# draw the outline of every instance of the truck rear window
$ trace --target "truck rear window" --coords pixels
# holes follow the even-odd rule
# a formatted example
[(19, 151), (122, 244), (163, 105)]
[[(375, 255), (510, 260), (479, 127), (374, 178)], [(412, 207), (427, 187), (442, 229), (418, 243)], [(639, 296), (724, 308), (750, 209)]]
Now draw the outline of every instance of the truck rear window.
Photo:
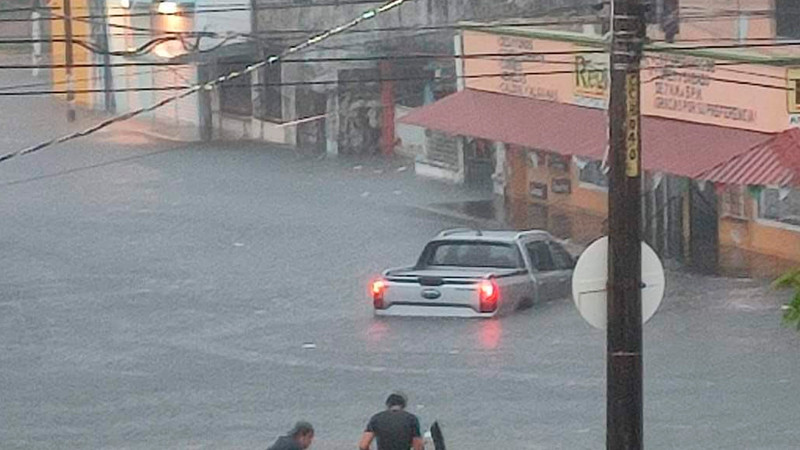
[(522, 267), (522, 261), (517, 247), (511, 244), (482, 242), (440, 242), (431, 244), (424, 254), (424, 265), (429, 266), (489, 267), (496, 268), (517, 268)]

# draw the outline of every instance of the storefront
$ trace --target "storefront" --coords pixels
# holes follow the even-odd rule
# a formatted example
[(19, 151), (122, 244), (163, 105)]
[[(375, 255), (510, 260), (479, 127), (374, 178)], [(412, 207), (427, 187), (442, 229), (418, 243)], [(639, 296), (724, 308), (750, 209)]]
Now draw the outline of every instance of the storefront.
[[(762, 144), (702, 174), (700, 178), (713, 182), (720, 199), (720, 212), (719, 216), (720, 238), (723, 249), (721, 257), (725, 266), (740, 268), (747, 273), (772, 272), (800, 259), (800, 188), (800, 129), (792, 128), (775, 136)], [(758, 255), (772, 255), (787, 262), (781, 264), (764, 258)]]
[[(584, 243), (606, 232), (604, 226), (607, 213), (607, 181), (603, 163), (607, 139), (608, 62), (600, 38), (567, 32), (503, 30), (483, 31), (465, 30), (458, 41), (463, 53), (463, 91), (408, 114), (401, 120), (453, 136), (479, 138), (504, 145), (505, 185), (500, 191), (512, 200), (512, 223), (516, 226), (538, 226)], [(701, 265), (715, 266), (722, 247), (742, 245), (743, 240), (732, 240), (723, 207), (723, 197), (714, 186), (709, 190), (700, 177), (713, 168), (755, 148), (799, 121), (792, 109), (792, 96), (787, 94), (794, 71), (778, 65), (733, 63), (719, 55), (688, 50), (676, 55), (661, 50), (647, 53), (642, 70), (642, 106), (643, 166), (645, 170), (645, 237), (666, 256), (699, 260), (706, 256)], [(782, 238), (800, 246), (800, 226), (783, 223), (779, 226), (790, 233)], [(800, 251), (777, 255), (771, 247), (754, 244), (749, 250), (800, 260)], [(769, 225), (753, 215), (749, 230)], [(767, 188), (762, 195), (764, 206), (774, 197)], [(777, 211), (794, 210), (790, 199), (788, 207), (781, 203)], [(800, 151), (800, 143), (789, 143), (791, 153)], [(760, 206), (767, 214), (776, 209)], [(783, 197), (793, 199), (795, 190)]]

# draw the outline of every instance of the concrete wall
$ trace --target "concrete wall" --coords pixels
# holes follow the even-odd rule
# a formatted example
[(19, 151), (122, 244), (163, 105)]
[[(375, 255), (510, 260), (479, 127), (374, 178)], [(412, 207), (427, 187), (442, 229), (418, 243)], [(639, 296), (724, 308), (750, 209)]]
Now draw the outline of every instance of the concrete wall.
[(767, 220), (757, 219), (757, 205), (754, 199), (746, 198), (744, 203), (745, 209), (745, 217), (737, 218), (724, 216), (720, 218), (719, 236), (721, 246), (737, 247), (748, 252), (761, 253), (800, 262), (800, 228)]
[[(684, 40), (717, 42), (721, 39), (729, 39), (736, 40), (775, 38), (774, 18), (762, 12), (774, 10), (774, 0), (680, 0), (681, 15), (689, 17), (694, 16), (705, 16), (701, 18), (693, 18), (681, 22), (679, 32), (676, 36), (676, 41)], [(663, 33), (655, 27), (651, 27), (648, 31), (649, 37), (657, 39), (663, 39)], [(758, 51), (770, 52), (767, 48)]]
[[(207, 13), (200, 13), (195, 15), (195, 29), (199, 31), (204, 31), (220, 33), (234, 32), (239, 33), (251, 33), (251, 11), (244, 9), (249, 6), (249, 1), (237, 0), (195, 0), (195, 9), (199, 11), (211, 9), (218, 9), (231, 8), (232, 11)], [(208, 42), (212, 43), (216, 40), (208, 38)], [(243, 40), (243, 38), (239, 38), (236, 40)]]
[[(587, 5), (595, 2), (587, 0), (518, 0), (504, 3), (467, 0), (415, 0), (381, 14), (359, 26), (357, 32), (344, 34), (302, 52), (304, 56), (322, 58), (390, 57), (410, 53), (453, 53), (454, 30), (404, 32), (400, 31), (366, 33), (371, 29), (433, 25), (446, 23), (451, 24), (461, 20), (483, 18), (522, 17), (539, 14), (564, 6)], [(276, 51), (299, 43), (310, 34), (319, 33), (352, 20), (371, 7), (377, 7), (383, 3), (333, 6), (315, 6), (311, 3), (304, 3), (292, 8), (270, 9), (276, 0), (257, 0), (256, 30), (265, 32), (264, 41), (266, 46)], [(315, 90), (328, 96), (328, 107), (326, 111), (326, 136), (328, 154), (363, 153), (349, 148), (349, 142), (363, 142), (367, 136), (349, 136), (347, 130), (352, 128), (352, 117), (363, 111), (350, 110), (351, 103), (343, 92), (355, 92), (359, 86), (345, 84), (313, 85)], [(332, 62), (316, 63), (286, 63), (283, 67), (283, 82), (330, 82), (338, 80), (341, 72), (363, 69), (376, 69), (379, 61), (349, 61), (341, 63)], [(302, 119), (296, 112), (296, 88), (287, 85), (283, 89), (284, 107), (284, 121)], [(377, 113), (381, 122), (382, 109), (393, 105), (382, 105), (379, 91), (372, 98), (362, 98), (355, 109), (363, 109), (361, 103), (367, 104), (371, 118)], [(296, 141), (292, 128), (286, 128), (288, 135), (286, 141)], [(306, 34), (282, 32), (282, 30), (309, 30)], [(450, 65), (455, 73), (455, 61)]]
[[(31, 24), (23, 19), (29, 19), (32, 12), (28, 11), (12, 11), (8, 12), (0, 13), (0, 19), (9, 20), (6, 22), (1, 22), (0, 29), (0, 38), (7, 39), (21, 39), (29, 37), (31, 33)], [(32, 6), (33, 0), (5, 0), (0, 3), (0, 9), (10, 10), (20, 8), (26, 8)], [(30, 47), (30, 43), (23, 46), (16, 46), (11, 49), (21, 51)], [(11, 20), (22, 19), (18, 21)], [(0, 46), (1, 48), (6, 46)]]
[[(400, 141), (399, 145), (394, 150), (402, 155), (415, 158), (424, 155), (425, 151), (425, 145), (426, 137), (424, 128), (416, 126), (396, 123), (396, 133), (397, 137)], [(402, 106), (397, 106), (395, 115), (396, 119), (400, 119), (412, 109)]]

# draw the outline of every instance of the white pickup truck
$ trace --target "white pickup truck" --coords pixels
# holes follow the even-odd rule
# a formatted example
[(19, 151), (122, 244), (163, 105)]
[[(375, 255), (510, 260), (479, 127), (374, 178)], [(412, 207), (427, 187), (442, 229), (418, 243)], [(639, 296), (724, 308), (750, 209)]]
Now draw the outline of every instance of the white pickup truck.
[(530, 306), (539, 301), (567, 296), (570, 290), (575, 258), (546, 231), (485, 231), (470, 229), (445, 230), (426, 245), (415, 266), (385, 270), (381, 278), (373, 281), (370, 288), (375, 315), (383, 316), (491, 317)]

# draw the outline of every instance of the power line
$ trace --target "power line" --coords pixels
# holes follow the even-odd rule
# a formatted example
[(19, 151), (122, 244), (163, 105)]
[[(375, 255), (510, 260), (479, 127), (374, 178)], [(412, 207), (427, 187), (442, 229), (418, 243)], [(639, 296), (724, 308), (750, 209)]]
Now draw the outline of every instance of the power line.
[[(297, 63), (301, 64), (335, 62), (400, 61), (426, 59), (453, 59), (458, 60), (481, 59), (500, 61), (516, 58), (521, 58), (517, 62), (528, 63), (552, 63), (557, 64), (566, 63), (573, 64), (574, 62), (541, 60), (537, 57), (556, 56), (566, 56), (592, 54), (607, 54), (605, 49), (586, 49), (577, 50), (549, 51), (473, 53), (459, 55), (435, 53), (416, 53), (401, 55), (337, 57), (312, 57), (296, 59), (282, 59), (280, 63)], [(97, 63), (75, 63), (70, 67), (79, 68), (130, 67), (151, 67), (186, 66), (188, 62), (160, 61), (151, 61), (139, 62), (127, 61), (107, 64)], [(0, 64), (0, 69), (12, 70), (47, 69), (61, 69), (67, 66), (62, 63), (53, 63), (49, 64)], [(754, 63), (741, 61), (719, 62), (715, 60), (712, 64), (716, 66), (732, 65), (753, 65)], [(646, 57), (665, 60), (669, 58), (661, 55), (668, 54), (668, 50), (659, 48), (657, 52), (651, 53)], [(235, 60), (225, 60), (225, 64), (248, 64), (253, 62), (256, 58)], [(800, 63), (800, 56), (793, 58), (784, 58), (779, 60), (783, 64), (794, 62)], [(712, 47), (678, 47), (669, 50), (691, 50), (713, 48)], [(800, 46), (800, 42), (786, 45)], [(738, 48), (736, 47), (717, 47), (721, 48)]]
[(35, 152), (51, 146), (91, 134), (112, 124), (135, 117), (143, 113), (152, 111), (171, 103), (203, 90), (211, 90), (218, 84), (234, 79), (250, 73), (260, 68), (277, 62), (284, 56), (296, 53), (336, 35), (343, 33), (365, 21), (369, 21), (383, 13), (400, 7), (409, 0), (394, 0), (384, 4), (378, 8), (368, 9), (350, 21), (330, 29), (324, 33), (316, 35), (292, 47), (277, 55), (271, 56), (265, 60), (247, 67), (241, 71), (235, 71), (211, 81), (187, 87), (185, 91), (176, 95), (166, 98), (147, 107), (137, 109), (124, 114), (109, 118), (87, 129), (56, 138), (51, 139), (29, 147), (0, 156), (0, 162), (6, 161), (15, 157)]
[[(490, 29), (500, 27), (514, 28), (521, 27), (599, 24), (608, 20), (591, 16), (593, 20), (587, 20), (585, 15), (584, 18), (559, 19), (548, 21), (525, 21), (503, 22), (496, 21), (487, 23), (476, 24), (454, 23), (448, 24), (409, 26), (385, 27), (349, 30), (350, 33), (370, 33), (412, 31), (437, 30), (481, 29), (485, 28)], [(192, 31), (180, 32), (158, 29), (132, 26), (115, 23), (108, 23), (109, 27), (149, 33), (155, 33), (169, 35), (181, 35), (211, 37), (222, 38), (230, 35), (259, 40), (263, 38), (276, 39), (280, 37), (289, 38), (293, 35), (321, 32), (323, 30), (305, 29), (292, 29), (266, 30), (255, 33), (220, 33), (204, 31)], [(696, 41), (700, 42), (717, 41), (740, 41), (739, 39), (729, 38), (716, 39), (680, 40), (684, 42)], [(776, 39), (766, 38), (746, 39), (752, 41), (762, 40), (767, 41), (772, 41)], [(32, 41), (20, 40), (6, 43), (27, 43)], [(724, 18), (717, 15), (707, 17), (713, 19)], [(56, 14), (58, 19), (66, 19), (66, 16)], [(41, 40), (41, 42), (49, 42), (49, 40)], [(76, 20), (81, 20), (77, 17), (72, 18)]]
[[(262, 67), (279, 62), (283, 56), (290, 55), (314, 46), (330, 37), (352, 29), (361, 23), (389, 10), (396, 8), (403, 4), (408, 0), (394, 0), (378, 8), (368, 10), (349, 22), (316, 35), (309, 39), (261, 62), (247, 66), (243, 71), (234, 71), (209, 82), (183, 87), (184, 92), (162, 100), (150, 106), (133, 111), (107, 119), (85, 130), (73, 133), (38, 144), (34, 146), (0, 156), (0, 162), (22, 155), (35, 152), (53, 145), (91, 134), (114, 123), (126, 120), (146, 112), (150, 112), (163, 106), (203, 90), (209, 90), (220, 84), (252, 72)], [(573, 74), (571, 70), (563, 73)], [(555, 74), (553, 71), (547, 74)]]
[[(454, 81), (458, 79), (476, 79), (533, 76), (573, 75), (575, 70), (555, 70), (553, 71), (539, 71), (517, 72), (513, 71), (465, 75), (452, 75), (436, 77), (421, 76), (373, 78), (354, 80), (331, 80), (264, 83), (226, 84), (235, 87), (256, 87), (313, 86), (359, 84), (386, 82), (431, 81), (441, 82), (446, 81)], [(111, 89), (111, 92), (149, 92), (174, 91), (193, 88), (190, 84), (173, 86), (122, 88)], [(703, 76), (703, 79), (741, 85), (781, 90), (785, 91), (792, 90), (785, 86), (780, 86), (762, 83), (707, 76)], [(0, 97), (5, 96), (64, 95), (67, 90), (43, 90), (41, 91), (6, 92), (0, 92)], [(667, 73), (642, 81), (642, 85), (673, 76), (680, 76), (680, 73)], [(98, 93), (106, 92), (106, 89), (84, 89), (72, 91), (77, 94)]]
[[(360, 32), (364, 33), (383, 32), (412, 31), (483, 28), (537, 26), (581, 24), (591, 24), (596, 22), (582, 19), (566, 21), (561, 20), (546, 22), (542, 21), (522, 23), (484, 24), (476, 26), (461, 24), (434, 25), (396, 27), (387, 27), (379, 29), (372, 29), (352, 30), (351, 33)], [(157, 37), (143, 44), (134, 51), (118, 51), (111, 54), (119, 56), (129, 56), (146, 53), (160, 43), (173, 40), (182, 40), (184, 35), (198, 38), (205, 37), (229, 40), (239, 37), (257, 40), (261, 40), (260, 36), (244, 33), (186, 32), (172, 32), (164, 31), (164, 36)], [(764, 39), (753, 42), (737, 42), (730, 44), (706, 44), (698, 46), (671, 46), (667, 48), (646, 48), (651, 51), (713, 50), (714, 49), (744, 49), (748, 48), (761, 49), (800, 46), (800, 41), (778, 41)], [(50, 39), (0, 39), (0, 44), (19, 44), (65, 42), (64, 38), (54, 37)], [(102, 51), (90, 43), (77, 39), (73, 41), (90, 51), (97, 53)], [(147, 29), (123, 26), (125, 28), (134, 28), (138, 31)], [(293, 33), (300, 30), (290, 30)]]
[[(286, 29), (280, 30), (262, 31), (252, 34), (231, 32), (225, 33), (205, 31), (170, 31), (137, 27), (122, 27), (134, 31), (139, 33), (108, 33), (112, 37), (151, 37), (155, 34), (174, 35), (180, 35), (190, 37), (195, 37), (199, 36), (211, 38), (220, 38), (230, 35), (255, 39), (275, 33), (286, 40), (297, 34), (307, 32), (299, 29), (294, 30)], [(706, 38), (682, 38), (677, 41), (678, 44), (685, 43), (701, 43), (724, 42), (740, 43), (759, 42), (767, 42), (774, 43), (788, 41), (772, 37), (754, 37), (742, 38), (718, 36)], [(368, 32), (387, 32), (431, 30), (463, 30), (465, 25), (445, 25), (417, 27), (409, 26), (399, 27), (374, 28), (363, 30), (353, 30), (349, 33)], [(27, 36), (11, 37), (5, 39), (16, 39), (7, 43), (49, 43), (55, 38), (65, 38), (64, 34), (51, 34), (49, 39), (33, 40)], [(90, 34), (73, 33), (73, 38), (90, 38), (95, 37)], [(488, 25), (476, 26), (470, 25), (469, 29), (484, 28), (495, 28), (499, 25)], [(553, 23), (537, 22), (536, 25), (564, 25), (569, 23), (561, 22)], [(666, 43), (666, 39), (649, 39), (649, 43)], [(600, 22), (593, 21), (591, 22), (580, 22), (580, 24), (595, 24)], [(511, 26), (522, 26), (516, 23)], [(672, 45), (677, 42), (668, 42)], [(800, 41), (796, 41), (800, 46)]]
[[(575, 61), (557, 61), (542, 59), (524, 60), (524, 58), (548, 56), (562, 56), (592, 54), (603, 54), (606, 50), (585, 50), (534, 52), (494, 53), (477, 53), (460, 55), (444, 54), (416, 54), (385, 57), (333, 57), (293, 59), (282, 59), (281, 63), (343, 62), (432, 59), (476, 59), (498, 61), (502, 61), (508, 58), (523, 58), (522, 62), (541, 64), (564, 65), (574, 66)], [(713, 68), (730, 72), (785, 81), (785, 77), (731, 68), (727, 66), (749, 65), (752, 63), (731, 61), (721, 62), (714, 61)], [(186, 67), (187, 63), (165, 62), (125, 62), (121, 63), (112, 63), (109, 67)], [(688, 69), (706, 67), (705, 63), (685, 64), (674, 64), (646, 66), (642, 70), (661, 70)], [(65, 68), (66, 64), (46, 64), (42, 65), (26, 64), (0, 65), (0, 69), (52, 69)], [(50, 86), (50, 83), (38, 83), (30, 85), (4, 86), (0, 90), (9, 90), (30, 87)], [(106, 66), (99, 63), (79, 63), (72, 66), (76, 68), (102, 68)], [(505, 71), (505, 75), (544, 75), (539, 72), (527, 72)], [(671, 62), (667, 57), (660, 54), (650, 54), (647, 58)], [(36, 95), (59, 94), (62, 91), (40, 91)], [(251, 64), (252, 60), (227, 61), (227, 63)], [(79, 80), (88, 81), (99, 79), (95, 77)], [(34, 95), (35, 94), (26, 92), (14, 95)], [(602, 71), (607, 69), (597, 68), (589, 71)], [(396, 79), (392, 81), (406, 81), (402, 79)], [(429, 77), (422, 77), (418, 79), (429, 79)], [(365, 81), (383, 81), (379, 79)], [(137, 89), (129, 88), (126, 92)], [(681, 73), (673, 73), (672, 75), (681, 75)], [(660, 75), (657, 79), (665, 77)], [(278, 85), (291, 85), (283, 83)], [(137, 72), (143, 74), (148, 72)]]
[[(314, 3), (302, 5), (292, 4), (280, 4), (256, 6), (255, 11), (267, 10), (300, 9), (319, 7), (330, 7), (381, 3), (376, 1), (366, 0), (352, 0), (339, 2)], [(737, 18), (741, 16), (741, 12), (733, 11), (717, 11), (706, 14), (686, 14), (679, 17), (680, 22), (715, 20), (725, 18)], [(71, 16), (76, 20), (88, 20), (117, 18), (146, 17), (154, 15), (167, 15), (151, 12), (136, 13), (92, 15)], [(168, 14), (174, 16), (189, 16), (197, 14), (254, 11), (253, 7), (228, 7), (224, 8), (213, 8)], [(773, 17), (777, 13), (773, 10), (762, 10), (758, 11), (748, 11), (748, 16), (762, 17), (766, 18)], [(551, 15), (555, 10), (595, 9), (590, 5), (585, 5), (581, 7), (561, 7), (548, 10)], [(8, 18), (0, 19), (0, 22), (23, 22), (33, 20), (29, 18)], [(57, 20), (57, 17), (41, 17), (39, 20)], [(48, 10), (51, 15), (53, 10)]]
[[(349, 30), (349, 33), (373, 33), (384, 32), (442, 30), (460, 30), (465, 28), (476, 29), (490, 29), (498, 27), (507, 27), (512, 28), (568, 25), (575, 25), (598, 24), (603, 23), (605, 19), (588, 16), (591, 20), (587, 20), (587, 16), (573, 18), (545, 20), (505, 22), (495, 21), (479, 24), (449, 23), (430, 25), (415, 25), (379, 27)], [(324, 32), (324, 30), (316, 29), (285, 29), (263, 30), (256, 33), (239, 33), (233, 32), (223, 33), (204, 31), (174, 31), (124, 25), (120, 24), (109, 24), (109, 26), (115, 26), (122, 29), (127, 29), (149, 33), (200, 35), (206, 37), (217, 37), (231, 34), (243, 37), (255, 38), (281, 36), (290, 38), (297, 34), (304, 34)], [(58, 19), (63, 19), (67, 16), (59, 16)], [(55, 38), (61, 35), (54, 35)]]
[[(58, 81), (52, 81), (33, 83), (14, 85), (8, 85), (0, 86), (0, 92), (18, 89), (37, 87), (47, 87), (68, 84), (67, 80), (62, 80)], [(168, 67), (145, 70), (131, 73), (119, 74), (115, 74), (115, 77), (120, 78), (129, 78), (142, 75), (166, 73), (167, 72), (173, 71), (172, 66), (168, 66)], [(104, 79), (102, 75), (98, 75), (98, 76), (73, 79), (73, 83), (91, 81), (96, 81)], [(102, 65), (97, 65), (96, 68), (102, 68)]]
[[(483, 58), (505, 58), (598, 53), (605, 53), (605, 50), (582, 49), (582, 50), (539, 52), (491, 53), (467, 55), (427, 54), (380, 56), (342, 57), (324, 57), (282, 60), (287, 63), (345, 62), (399, 60), (432, 58), (453, 58), (460, 59)], [(646, 46), (645, 51), (660, 53), (678, 52), (697, 50), (718, 50), (725, 49), (729, 50), (753, 48), (773, 48), (800, 47), (800, 41), (786, 41), (784, 42), (747, 43), (723, 44), (708, 44), (697, 46), (681, 46), (659, 47)], [(184, 47), (188, 49), (183, 38), (174, 36), (168, 36), (150, 40), (133, 50), (119, 51), (113, 51), (107, 53), (116, 56), (130, 56), (143, 54), (149, 52), (161, 43), (178, 40), (184, 43)], [(0, 69), (65, 68), (64, 64), (0, 64)], [(110, 67), (131, 66), (156, 66), (185, 65), (183, 62), (159, 61), (155, 62), (134, 62), (112, 63)], [(104, 52), (91, 44), (79, 39), (73, 39), (74, 43), (94, 53), (104, 54)], [(228, 37), (208, 49), (191, 49), (196, 53), (208, 53), (228, 42), (232, 38)], [(77, 63), (71, 67), (106, 67), (106, 64), (92, 63)], [(778, 58), (781, 64), (800, 62), (800, 58), (790, 58)], [(14, 40), (14, 42), (39, 42), (39, 40)], [(65, 39), (54, 39), (53, 42), (65, 42)], [(10, 42), (7, 40), (0, 40), (0, 44)], [(243, 60), (247, 64), (253, 60)]]
[[(323, 7), (336, 7), (370, 5), (375, 5), (383, 3), (375, 0), (348, 0), (316, 1), (303, 4), (298, 4), (294, 2), (288, 2), (253, 5), (249, 3), (231, 3), (217, 7), (199, 7), (195, 6), (189, 7), (186, 11), (174, 13), (168, 15), (190, 15), (198, 13), (214, 13), (294, 9), (305, 9)], [(561, 12), (573, 12), (577, 10), (590, 10), (597, 11), (601, 10), (604, 2), (582, 5), (553, 7), (546, 10), (549, 14), (555, 14)], [(103, 17), (113, 18), (118, 17), (123, 18), (130, 17), (147, 16), (152, 15), (152, 11), (138, 13), (134, 12), (119, 14), (74, 16), (75, 19), (95, 19)], [(61, 8), (49, 7), (30, 7), (26, 8), (17, 8), (16, 11), (41, 11), (46, 12), (58, 10)], [(73, 7), (72, 10), (89, 10), (89, 7)], [(533, 11), (537, 15), (541, 15), (542, 11)], [(125, 10), (125, 8), (115, 8), (110, 9)]]
[[(372, 0), (339, 0), (334, 2), (324, 2), (303, 4), (289, 3), (278, 3), (267, 5), (260, 5), (255, 7), (249, 6), (220, 7), (214, 8), (193, 9), (167, 14), (156, 13), (151, 11), (145, 12), (114, 13), (110, 14), (96, 15), (91, 14), (85, 15), (73, 15), (72, 18), (76, 20), (86, 20), (115, 18), (148, 17), (155, 14), (165, 16), (189, 16), (197, 14), (210, 14), (232, 12), (241, 12), (271, 10), (304, 9), (323, 7), (334, 7), (364, 5), (376, 5), (383, 2)], [(15, 22), (32, 20), (29, 18), (10, 18), (6, 19), (0, 19), (0, 22)], [(53, 20), (56, 18), (50, 17), (46, 17), (39, 20)], [(59, 8), (53, 8), (48, 11), (56, 10)]]
[[(332, 57), (314, 57), (295, 59), (282, 59), (280, 63), (302, 63), (343, 62), (393, 61), (428, 59), (485, 59), (501, 61), (507, 58), (525, 58), (545, 56), (593, 54), (602, 54), (606, 51), (599, 49), (595, 50), (588, 49), (584, 50), (555, 51), (533, 52), (514, 52), (508, 53), (500, 52), (465, 54), (460, 55), (429, 53), (425, 53), (385, 56)], [(153, 62), (127, 62), (111, 63), (110, 67), (136, 67), (185, 66), (187, 62), (155, 61)], [(55, 64), (0, 64), (0, 69), (57, 69), (64, 68), (65, 64), (59, 63)], [(71, 66), (77, 68), (89, 68), (106, 67), (106, 65), (98, 63), (76, 63)], [(234, 63), (247, 64), (253, 62), (253, 59), (225, 60), (225, 63)], [(536, 60), (526, 62), (546, 62)]]
[[(494, 53), (477, 53), (460, 55), (444, 54), (416, 54), (385, 57), (333, 57), (290, 59), (282, 59), (280, 63), (350, 62), (399, 60), (442, 59), (448, 60), (457, 59), (483, 59), (497, 61), (502, 61), (508, 58), (523, 58), (523, 62), (542, 64), (565, 65), (574, 65), (574, 61), (531, 60), (525, 61), (524, 58), (548, 56), (594, 54), (603, 54), (606, 50), (586, 50), (534, 52)], [(714, 62), (713, 67), (730, 72), (784, 81), (785, 77), (725, 67), (723, 66), (750, 65), (746, 62)], [(109, 67), (185, 67), (187, 63), (161, 61), (163, 62), (133, 62), (111, 63)], [(66, 64), (0, 64), (0, 69), (58, 69), (65, 68)], [(31, 87), (50, 86), (49, 82), (32, 84), (0, 87), (1, 91)], [(74, 68), (103, 68), (107, 66), (99, 63), (78, 63), (73, 65)], [(670, 69), (688, 69), (701, 66), (701, 64), (689, 65), (685, 64), (677, 65), (672, 64), (663, 68)], [(669, 58), (656, 54), (650, 54), (649, 58), (666, 60)], [(249, 64), (253, 60), (242, 60), (240, 61), (225, 61), (229, 63)], [(89, 81), (99, 79), (95, 77), (78, 80)], [(660, 69), (660, 65), (650, 69)], [(593, 71), (604, 69), (589, 69)], [(147, 72), (137, 72), (142, 74)]]

